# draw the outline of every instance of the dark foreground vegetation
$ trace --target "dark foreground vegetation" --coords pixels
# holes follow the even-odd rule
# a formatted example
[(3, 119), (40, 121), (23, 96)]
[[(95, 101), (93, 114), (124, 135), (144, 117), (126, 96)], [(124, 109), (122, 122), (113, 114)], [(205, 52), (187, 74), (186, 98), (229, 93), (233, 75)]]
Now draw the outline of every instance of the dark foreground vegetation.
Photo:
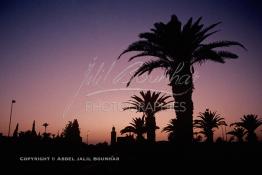
[[(196, 143), (186, 146), (181, 146), (167, 142), (157, 142), (154, 144), (118, 144), (111, 146), (104, 144), (91, 145), (81, 144), (73, 144), (58, 142), (37, 142), (33, 143), (19, 142), (15, 142), (7, 139), (1, 141), (1, 163), (8, 172), (15, 172), (32, 173), (36, 174), (41, 173), (59, 172), (59, 174), (64, 173), (89, 174), (136, 174), (139, 172), (149, 173), (157, 171), (166, 172), (175, 172), (179, 171), (190, 172), (192, 167), (197, 171), (202, 171), (208, 168), (214, 168), (219, 172), (226, 167), (232, 170), (242, 170), (246, 169), (250, 171), (256, 171), (258, 165), (262, 156), (262, 143), (253, 144), (243, 143), (215, 143), (211, 144), (205, 143)], [(50, 161), (44, 160), (35, 160), (43, 158), (50, 157)], [(51, 160), (53, 156), (57, 160)]]

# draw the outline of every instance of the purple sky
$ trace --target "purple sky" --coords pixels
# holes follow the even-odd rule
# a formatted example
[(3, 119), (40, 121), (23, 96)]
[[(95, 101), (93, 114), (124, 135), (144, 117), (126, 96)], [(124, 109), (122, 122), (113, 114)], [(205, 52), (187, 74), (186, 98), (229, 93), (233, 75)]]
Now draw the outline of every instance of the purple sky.
[[(237, 120), (245, 114), (254, 113), (262, 117), (261, 99), (262, 95), (261, 66), (261, 48), (262, 42), (261, 38), (262, 24), (261, 3), (254, 1), (223, 1), (168, 1), (164, 0), (152, 1), (113, 1), (55, 0), (13, 1), (0, 1), (0, 4), (0, 91), (0, 132), (7, 134), (11, 100), (16, 99), (13, 116), (12, 132), (16, 123), (20, 123), (20, 130), (30, 129), (32, 122), (36, 120), (37, 130), (43, 133), (44, 127), (40, 126), (45, 122), (50, 123), (48, 131), (54, 133), (61, 132), (67, 122), (75, 118), (79, 120), (83, 138), (89, 132), (89, 138), (91, 143), (108, 140), (111, 127), (114, 125), (118, 131), (128, 124), (133, 117), (140, 117), (140, 114), (132, 112), (124, 112), (110, 108), (104, 111), (98, 110), (86, 110), (86, 104), (121, 103), (128, 100), (132, 94), (138, 94), (135, 90), (125, 90), (125, 83), (116, 81), (116, 77), (128, 66), (137, 62), (128, 63), (126, 57), (115, 63), (109, 75), (105, 78), (106, 73), (119, 55), (130, 43), (138, 39), (138, 34), (149, 30), (155, 22), (167, 22), (172, 14), (176, 14), (184, 23), (191, 16), (195, 18), (203, 16), (203, 23), (208, 25), (220, 21), (224, 22), (217, 28), (222, 29), (219, 33), (210, 38), (210, 40), (235, 40), (241, 42), (247, 47), (248, 51), (236, 48), (230, 49), (235, 52), (241, 57), (237, 60), (230, 60), (226, 64), (208, 63), (196, 68), (195, 90), (193, 97), (195, 107), (194, 116), (208, 108), (219, 112), (229, 123)], [(131, 84), (131, 88), (155, 89), (170, 92), (170, 88), (165, 80), (158, 83), (147, 82)], [(173, 110), (157, 114), (157, 122), (161, 129), (175, 114)], [(97, 72), (102, 80), (96, 83), (87, 84), (89, 76), (94, 78)], [(160, 131), (156, 134), (159, 140), (166, 139), (166, 135)], [(151, 79), (162, 74), (161, 69), (152, 74)], [(95, 63), (94, 68), (88, 75), (88, 65)], [(129, 76), (124, 76), (123, 80), (127, 80)], [(119, 88), (123, 90), (112, 91)]]

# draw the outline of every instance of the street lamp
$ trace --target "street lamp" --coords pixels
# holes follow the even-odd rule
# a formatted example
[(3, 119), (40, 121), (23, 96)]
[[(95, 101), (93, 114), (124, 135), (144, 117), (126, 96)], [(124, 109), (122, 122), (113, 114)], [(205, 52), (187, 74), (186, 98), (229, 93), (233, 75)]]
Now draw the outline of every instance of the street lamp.
[(88, 142), (89, 132), (91, 131), (88, 130), (87, 132), (86, 143), (88, 146)]
[(10, 116), (9, 125), (8, 134), (8, 138), (10, 135), (10, 130), (11, 124), (12, 114), (13, 104), (17, 102), (14, 100), (12, 100), (11, 105), (11, 109)]

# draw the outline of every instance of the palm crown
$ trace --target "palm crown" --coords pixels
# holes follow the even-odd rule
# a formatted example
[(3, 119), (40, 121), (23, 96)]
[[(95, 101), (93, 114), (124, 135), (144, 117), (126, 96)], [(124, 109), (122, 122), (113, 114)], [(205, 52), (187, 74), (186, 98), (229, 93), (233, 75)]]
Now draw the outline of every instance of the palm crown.
[(140, 141), (144, 139), (143, 136), (144, 133), (146, 133), (146, 129), (145, 124), (144, 117), (140, 118), (133, 118), (133, 119), (129, 126), (126, 127), (119, 132), (122, 134), (129, 133), (133, 133), (137, 135), (137, 140), (139, 141), (140, 139)]
[(194, 120), (194, 126), (197, 128), (199, 128), (203, 131), (199, 132), (202, 133), (207, 137), (207, 141), (209, 142), (213, 142), (213, 136), (214, 128), (218, 128), (221, 125), (226, 125), (225, 121), (224, 120), (220, 115), (215, 112), (213, 112), (208, 109), (203, 113), (199, 113), (201, 114), (197, 117), (201, 118), (198, 120)]
[(165, 110), (170, 108), (169, 103), (173, 102), (172, 100), (170, 101), (165, 101), (172, 97), (164, 94), (162, 96), (160, 92), (153, 92), (149, 91), (145, 92), (141, 91), (140, 93), (141, 97), (140, 97), (136, 95), (131, 96), (132, 99), (125, 103), (132, 105), (131, 106), (125, 107), (124, 106), (123, 110), (127, 110), (132, 109), (137, 111), (138, 112), (142, 112), (146, 115), (153, 115), (162, 110)]
[(119, 58), (124, 54), (128, 52), (134, 51), (139, 53), (129, 58), (129, 61), (133, 60), (134, 58), (148, 56), (155, 58), (144, 63), (133, 75), (127, 85), (129, 85), (131, 81), (134, 77), (139, 76), (146, 72), (150, 74), (153, 69), (158, 68), (164, 68), (166, 71), (166, 75), (172, 77), (175, 70), (179, 64), (183, 62), (187, 65), (191, 66), (195, 63), (202, 63), (208, 60), (223, 63), (225, 62), (225, 59), (231, 59), (238, 58), (238, 56), (231, 52), (223, 50), (217, 50), (217, 48), (233, 46), (234, 45), (239, 46), (245, 48), (241, 43), (234, 41), (229, 41), (225, 40), (212, 42), (207, 44), (204, 44), (205, 39), (217, 32), (219, 30), (211, 31), (211, 30), (221, 23), (220, 22), (216, 23), (204, 28), (204, 25), (200, 23), (202, 18), (203, 17), (198, 18), (194, 23), (192, 18), (189, 19), (187, 23), (183, 26), (176, 16), (174, 14), (170, 20), (171, 21), (165, 24), (161, 22), (154, 24), (154, 28), (151, 29), (151, 32), (146, 32), (139, 35), (140, 39), (132, 44), (125, 50), (121, 54)]
[(248, 115), (244, 115), (240, 120), (242, 121), (235, 123), (231, 124), (234, 125), (236, 125), (244, 128), (248, 131), (252, 131), (251, 132), (256, 130), (261, 124), (262, 126), (262, 119), (259, 119), (257, 115), (249, 114)]
[(232, 135), (232, 136), (237, 138), (239, 142), (243, 142), (243, 137), (245, 136), (246, 132), (244, 128), (236, 126), (233, 130), (227, 133), (227, 134)]

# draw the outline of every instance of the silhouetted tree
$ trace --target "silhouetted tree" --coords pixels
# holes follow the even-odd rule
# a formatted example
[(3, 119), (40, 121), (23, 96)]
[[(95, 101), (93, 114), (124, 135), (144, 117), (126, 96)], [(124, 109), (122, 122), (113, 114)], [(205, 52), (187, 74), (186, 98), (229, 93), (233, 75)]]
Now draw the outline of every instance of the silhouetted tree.
[(18, 136), (18, 132), (19, 124), (17, 123), (16, 127), (13, 133), (13, 138), (17, 138)]
[(177, 135), (180, 143), (191, 143), (193, 136), (193, 129), (192, 125), (193, 121), (193, 106), (192, 95), (194, 87), (193, 82), (194, 64), (198, 63), (201, 64), (209, 60), (220, 63), (225, 63), (225, 59), (234, 59), (239, 57), (231, 52), (218, 50), (219, 48), (233, 46), (239, 46), (245, 48), (241, 43), (233, 41), (217, 41), (209, 43), (203, 43), (209, 37), (218, 31), (212, 31), (220, 22), (216, 23), (204, 28), (204, 24), (200, 24), (202, 17), (198, 18), (194, 23), (192, 18), (189, 19), (186, 24), (182, 26), (176, 15), (172, 15), (171, 19), (167, 24), (160, 22), (154, 24), (154, 28), (149, 32), (139, 34), (140, 39), (132, 44), (125, 50), (121, 53), (118, 59), (124, 54), (128, 52), (139, 52), (139, 53), (129, 58), (130, 61), (138, 57), (144, 57), (153, 58), (149, 61), (146, 61), (135, 71), (127, 85), (127, 87), (134, 78), (148, 72), (149, 75), (155, 68), (161, 68), (165, 70), (165, 75), (169, 78), (170, 84), (172, 87), (173, 96), (176, 102), (174, 106), (176, 113), (177, 121), (178, 125), (177, 130)]
[(35, 127), (35, 121), (34, 119), (32, 126), (31, 135), (34, 137), (38, 136), (37, 135)]
[(45, 134), (46, 132), (46, 128), (50, 125), (47, 123), (45, 123), (41, 126), (44, 126), (45, 130)]
[(198, 120), (194, 120), (194, 127), (199, 128), (201, 129), (200, 133), (204, 134), (206, 137), (206, 141), (210, 143), (214, 142), (213, 141), (213, 138), (214, 128), (218, 128), (220, 125), (224, 125), (225, 123), (224, 118), (220, 117), (220, 115), (215, 112), (211, 112), (209, 109), (205, 109), (207, 110), (203, 113), (199, 113), (201, 114), (197, 117), (201, 118)]
[(146, 129), (144, 120), (144, 116), (141, 118), (133, 118), (132, 123), (129, 124), (131, 125), (126, 127), (120, 131), (121, 134), (132, 133), (136, 134), (136, 140), (139, 142), (145, 141), (144, 140), (143, 134), (146, 133)]
[(247, 138), (248, 142), (252, 143), (257, 141), (257, 136), (255, 132), (255, 131), (258, 127), (262, 125), (262, 119), (260, 118), (257, 117), (259, 116), (252, 114), (247, 114), (249, 115), (244, 115), (240, 120), (242, 121), (231, 124), (239, 127), (244, 127), (242, 128), (246, 129), (247, 133)]
[(82, 139), (80, 135), (80, 130), (79, 125), (77, 119), (74, 119), (73, 122), (69, 121), (65, 128), (63, 132), (63, 136), (67, 142), (75, 144), (78, 144), (82, 142)]
[(247, 132), (246, 132), (244, 128), (237, 126), (231, 131), (227, 132), (227, 134), (232, 135), (232, 136), (237, 138), (237, 141), (242, 143), (243, 142), (243, 138)]
[(176, 135), (177, 123), (177, 119), (171, 119), (169, 123), (166, 127), (163, 128), (162, 132), (167, 132), (168, 134), (168, 140), (172, 142), (176, 140)]
[(174, 101), (165, 101), (171, 97), (172, 96), (163, 95), (162, 96), (160, 92), (153, 92), (149, 91), (145, 92), (141, 91), (140, 93), (141, 97), (134, 95), (130, 97), (133, 99), (126, 102), (132, 106), (122, 108), (125, 110), (135, 109), (138, 112), (142, 112), (145, 117), (145, 122), (147, 134), (147, 138), (149, 142), (155, 142), (155, 130), (159, 128), (156, 126), (155, 115), (157, 112), (168, 109), (170, 108), (168, 104)]

